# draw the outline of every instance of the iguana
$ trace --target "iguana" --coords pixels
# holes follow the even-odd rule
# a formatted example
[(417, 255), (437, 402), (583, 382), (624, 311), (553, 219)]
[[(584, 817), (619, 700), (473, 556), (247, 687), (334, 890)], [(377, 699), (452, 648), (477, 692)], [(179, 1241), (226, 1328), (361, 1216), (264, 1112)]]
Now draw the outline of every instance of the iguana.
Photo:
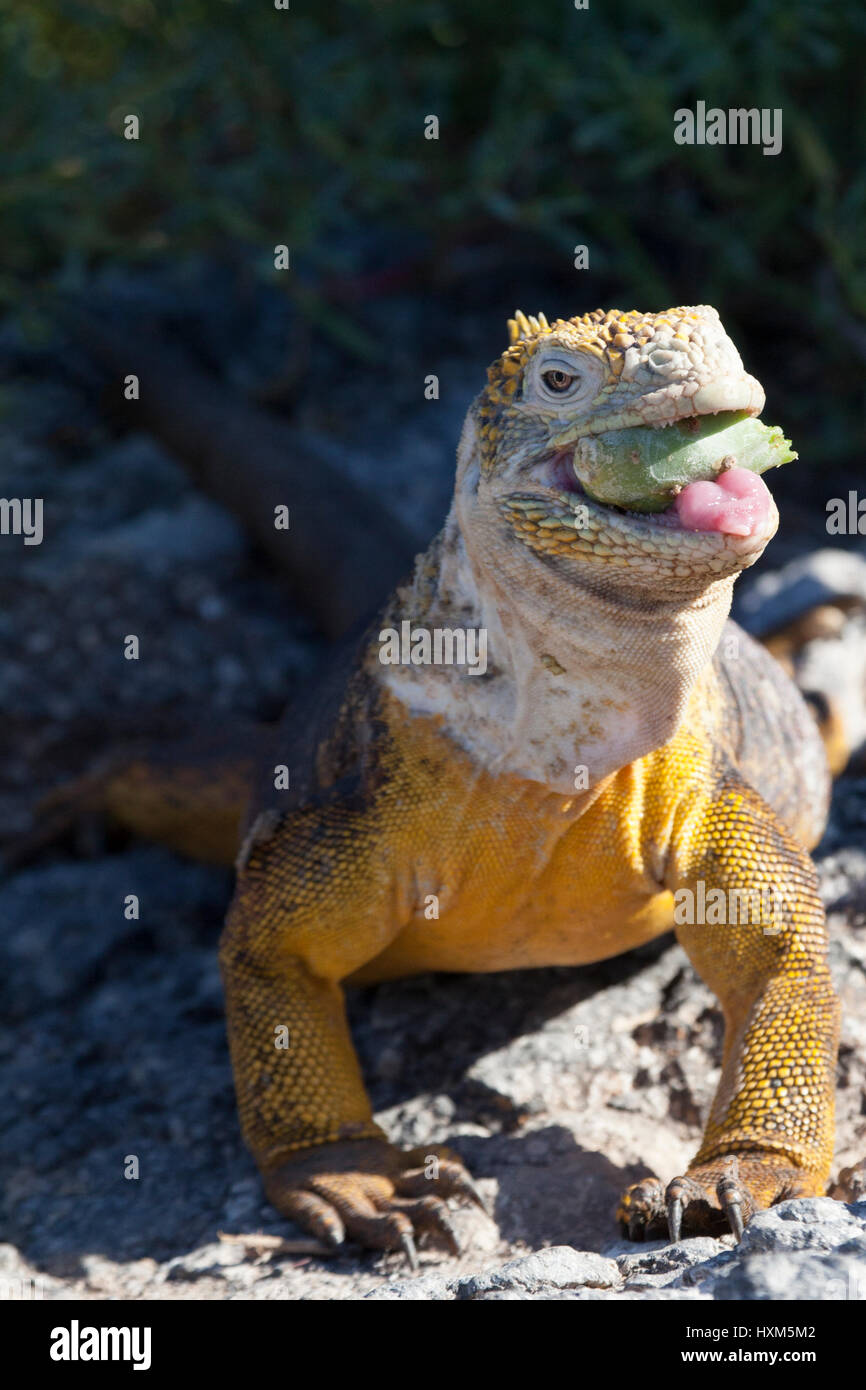
[[(221, 950), (231, 1052), (243, 1132), (278, 1210), (333, 1246), (347, 1237), (368, 1247), (414, 1251), (419, 1232), (455, 1244), (445, 1198), (475, 1193), (461, 1162), (446, 1151), (400, 1152), (375, 1123), (347, 1025), (342, 986), (434, 970), (479, 972), (599, 961), (657, 937), (674, 924), (676, 894), (762, 902), (762, 913), (675, 926), (680, 943), (721, 1004), (726, 1024), (722, 1076), (699, 1150), (687, 1172), (667, 1184), (645, 1179), (623, 1194), (617, 1215), (629, 1236), (740, 1232), (754, 1211), (790, 1196), (824, 1193), (832, 1154), (838, 1008), (827, 965), (824, 916), (808, 851), (822, 834), (829, 777), (817, 728), (797, 690), (768, 654), (728, 620), (734, 578), (760, 557), (779, 521), (764, 481), (733, 468), (708, 507), (686, 505), (688, 488), (661, 514), (636, 514), (590, 500), (571, 465), (578, 441), (605, 431), (653, 426), (720, 412), (759, 414), (765, 400), (711, 307), (697, 305), (654, 314), (597, 311), (554, 323), (518, 314), (462, 429), (453, 504), (444, 527), (367, 632), (288, 716), (276, 759), (290, 768), (290, 790), (259, 795), (250, 813)], [(381, 658), (388, 633), (484, 633), (487, 667), (455, 664), (386, 664)]]

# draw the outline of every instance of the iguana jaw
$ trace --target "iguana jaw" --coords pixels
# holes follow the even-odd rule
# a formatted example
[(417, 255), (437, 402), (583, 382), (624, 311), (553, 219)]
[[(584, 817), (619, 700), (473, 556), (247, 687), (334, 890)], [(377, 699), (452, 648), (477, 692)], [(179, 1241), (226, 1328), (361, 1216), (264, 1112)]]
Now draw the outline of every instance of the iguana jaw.
[(497, 511), (506, 519), (515, 538), (543, 561), (553, 562), (564, 579), (572, 569), (577, 582), (590, 566), (598, 573), (604, 568), (611, 583), (619, 581), (624, 588), (641, 587), (649, 599), (655, 593), (692, 595), (718, 578), (734, 575), (757, 561), (778, 527), (778, 512), (768, 491), (766, 505), (748, 534), (735, 535), (719, 531), (689, 530), (681, 523), (674, 505), (659, 513), (636, 513), (594, 501), (583, 491), (571, 464), (570, 444), (545, 452), (533, 466), (524, 470), (519, 489), (504, 492), (496, 499)]

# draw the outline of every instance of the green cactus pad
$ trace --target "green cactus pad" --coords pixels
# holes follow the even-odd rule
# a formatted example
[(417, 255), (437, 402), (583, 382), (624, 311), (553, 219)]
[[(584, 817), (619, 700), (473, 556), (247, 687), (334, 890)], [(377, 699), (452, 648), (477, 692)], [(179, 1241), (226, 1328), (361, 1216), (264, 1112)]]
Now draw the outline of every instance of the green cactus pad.
[(798, 457), (780, 429), (743, 414), (722, 413), (688, 419), (660, 429), (632, 428), (586, 437), (576, 443), (574, 458), (575, 472), (586, 493), (596, 501), (640, 512), (658, 512), (670, 506), (677, 492), (693, 481), (714, 479), (726, 464), (722, 462), (732, 457), (736, 465), (759, 474)]

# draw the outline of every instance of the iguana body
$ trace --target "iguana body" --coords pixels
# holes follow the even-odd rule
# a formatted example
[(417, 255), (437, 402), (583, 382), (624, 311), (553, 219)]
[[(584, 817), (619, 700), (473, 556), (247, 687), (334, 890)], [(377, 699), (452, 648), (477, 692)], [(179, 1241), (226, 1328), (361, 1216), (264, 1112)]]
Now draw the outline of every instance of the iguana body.
[[(787, 1195), (824, 1192), (832, 1153), (837, 1007), (827, 968), (824, 920), (808, 851), (820, 834), (826, 809), (827, 771), (816, 729), (797, 691), (770, 658), (726, 620), (735, 574), (758, 559), (778, 522), (765, 488), (750, 513), (748, 531), (686, 530), (672, 512), (641, 517), (588, 502), (567, 467), (576, 439), (607, 429), (662, 424), (699, 413), (762, 409), (763, 397), (711, 310), (700, 306), (654, 315), (601, 313), (552, 324), (517, 316), (508, 348), (469, 413), (460, 444), (455, 498), (446, 526), (332, 684), (291, 715), (275, 760), (290, 765), (292, 786), (252, 813), (222, 947), (231, 1049), (243, 1129), (276, 1207), (326, 1239), (412, 1249), (413, 1228), (451, 1237), (443, 1196), (472, 1190), (459, 1162), (445, 1156), (432, 1177), (420, 1154), (400, 1155), (375, 1125), (346, 1023), (341, 986), (429, 970), (478, 971), (585, 963), (618, 954), (671, 929), (676, 890), (761, 893), (770, 912), (740, 925), (680, 924), (678, 938), (725, 1011), (724, 1071), (700, 1151), (687, 1175), (667, 1188), (649, 1180), (624, 1195), (619, 1217), (631, 1232), (715, 1230)], [(457, 665), (384, 665), (380, 634), (406, 621), (415, 629), (484, 629), (488, 643), (485, 675)], [(279, 1026), (289, 1028), (289, 1047), (274, 1046)]]

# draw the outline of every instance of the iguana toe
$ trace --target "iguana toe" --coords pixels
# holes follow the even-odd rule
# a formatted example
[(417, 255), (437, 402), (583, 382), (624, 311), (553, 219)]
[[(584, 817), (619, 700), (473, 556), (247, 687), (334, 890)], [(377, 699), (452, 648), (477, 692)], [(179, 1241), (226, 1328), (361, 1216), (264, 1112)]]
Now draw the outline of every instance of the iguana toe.
[(668, 1238), (672, 1242), (699, 1235), (717, 1236), (732, 1232), (738, 1241), (755, 1212), (792, 1197), (820, 1195), (812, 1176), (780, 1159), (778, 1154), (754, 1154), (726, 1155), (711, 1163), (692, 1166), (686, 1174), (674, 1178), (665, 1188), (658, 1178), (646, 1178), (629, 1188), (621, 1200), (617, 1215), (624, 1235), (633, 1240)]
[(652, 1177), (644, 1179), (628, 1188), (621, 1199), (617, 1212), (617, 1217), (623, 1236), (633, 1241), (662, 1238), (667, 1230), (667, 1217), (664, 1188), (659, 1178)]
[(403, 1250), (412, 1269), (418, 1269), (416, 1238), (426, 1236), (456, 1255), (460, 1252), (459, 1240), (444, 1200), (453, 1195), (481, 1200), (458, 1159), (442, 1150), (404, 1152), (382, 1140), (368, 1139), (331, 1143), (304, 1150), (265, 1175), (267, 1197), (284, 1215), (335, 1249), (348, 1239), (368, 1248), (389, 1251)]
[(429, 1172), (431, 1160), (435, 1161), (437, 1172), (435, 1180), (438, 1195), (461, 1198), (477, 1206), (488, 1215), (490, 1215), (486, 1202), (460, 1160), (446, 1148), (435, 1145), (427, 1149), (417, 1149), (407, 1152), (404, 1156), (412, 1166), (398, 1178), (396, 1186), (401, 1195), (408, 1196), (429, 1195), (431, 1179)]

